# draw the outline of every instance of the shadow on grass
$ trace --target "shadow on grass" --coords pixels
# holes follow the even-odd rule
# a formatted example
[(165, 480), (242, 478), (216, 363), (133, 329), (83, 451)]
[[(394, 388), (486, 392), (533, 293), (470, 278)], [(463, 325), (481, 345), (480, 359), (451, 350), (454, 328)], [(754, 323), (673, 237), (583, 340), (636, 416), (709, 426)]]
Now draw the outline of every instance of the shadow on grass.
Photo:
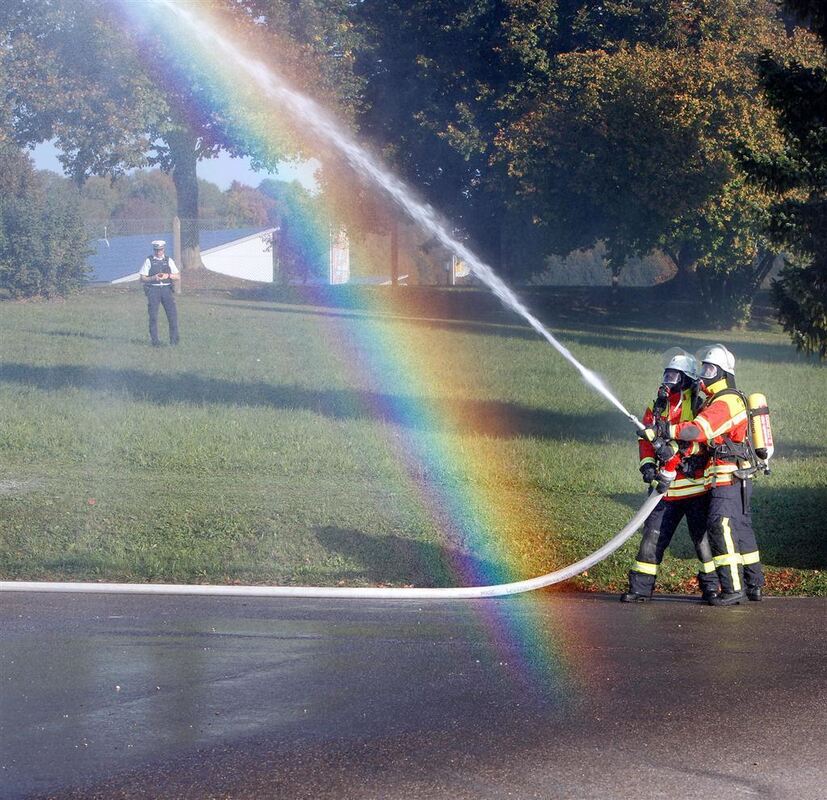
[(566, 340), (585, 346), (624, 350), (634, 352), (647, 352), (664, 350), (673, 346), (679, 346), (693, 353), (705, 345), (720, 342), (729, 348), (734, 354), (736, 358), (775, 363), (817, 363), (815, 359), (796, 352), (792, 346), (788, 345), (745, 342), (731, 338), (724, 332), (714, 332), (706, 333), (701, 336), (688, 336), (682, 333), (673, 335), (660, 331), (654, 331), (650, 334), (645, 332), (630, 332), (608, 327), (599, 331), (590, 331), (586, 325), (580, 325), (577, 330), (560, 329), (561, 334)]
[(825, 533), (825, 519), (827, 515), (827, 487), (773, 487), (769, 481), (763, 481), (755, 487), (752, 502), (752, 516), (763, 563), (770, 566), (806, 569), (827, 569), (827, 537)]
[[(724, 343), (739, 357), (760, 361), (803, 363), (816, 363), (814, 359), (797, 353), (791, 345), (742, 342), (729, 336), (726, 331), (703, 331), (704, 325), (697, 325), (699, 333), (672, 334), (666, 330), (674, 319), (683, 320), (683, 329), (692, 328), (698, 314), (688, 302), (663, 297), (653, 291), (623, 287), (614, 298), (605, 287), (520, 287), (518, 294), (532, 312), (567, 343), (637, 352), (661, 350), (677, 345), (693, 352), (714, 340)], [(237, 290), (230, 295), (237, 300), (278, 303), (281, 307), (266, 309), (276, 313), (320, 314), (330, 317), (356, 318), (386, 313), (409, 324), (511, 338), (534, 339), (539, 335), (514, 312), (487, 290), (463, 288), (455, 289), (427, 287), (315, 287), (267, 287)], [(769, 330), (774, 327), (766, 297), (759, 295), (754, 319), (748, 330)], [(638, 327), (641, 331), (629, 331), (628, 327)]]
[(358, 530), (333, 527), (316, 529), (316, 538), (325, 549), (360, 565), (361, 569), (344, 569), (339, 572), (325, 573), (330, 580), (364, 580), (371, 583), (413, 583), (418, 586), (451, 586), (498, 582), (505, 577), (501, 569), (491, 562), (448, 546), (413, 540), (397, 536), (373, 536)]
[[(291, 314), (350, 320), (369, 320), (377, 322), (387, 320), (434, 330), (443, 330), (458, 333), (469, 333), (527, 340), (540, 340), (539, 334), (529, 326), (516, 323), (513, 314), (510, 319), (497, 322), (471, 321), (412, 316), (404, 312), (394, 314), (374, 309), (340, 310), (307, 306), (291, 306), (281, 305), (277, 307), (267, 306), (244, 306), (248, 309), (278, 314)], [(238, 309), (238, 304), (214, 302), (209, 305)]]
[[(791, 487), (776, 488), (771, 485), (771, 479), (762, 479), (756, 482), (752, 500), (752, 516), (762, 562), (766, 566), (778, 568), (813, 569), (827, 569), (827, 538), (824, 534), (824, 521), (827, 516), (827, 487)], [(685, 521), (682, 521), (668, 549), (679, 558), (694, 558), (695, 552), (688, 535)], [(639, 508), (642, 501), (641, 495), (625, 494), (613, 498), (631, 509)]]
[(79, 339), (106, 342), (125, 342), (133, 344), (144, 344), (149, 345), (149, 337), (143, 338), (123, 336), (92, 334), (87, 332), (70, 330), (49, 330), (26, 328), (19, 328), (19, 332), (37, 335), (43, 335), (53, 337), (59, 337), (69, 339)]
[(121, 396), (165, 406), (177, 403), (306, 410), (336, 420), (375, 420), (413, 430), (485, 435), (497, 438), (512, 438), (522, 436), (604, 442), (613, 439), (633, 440), (628, 423), (614, 411), (584, 414), (568, 414), (511, 403), (440, 397), (436, 402), (426, 398), (351, 389), (314, 390), (292, 385), (276, 385), (260, 381), (233, 381), (185, 373), (170, 375), (151, 374), (140, 370), (84, 367), (76, 365), (40, 366), (18, 363), (1, 363), (0, 383), (14, 383), (47, 391), (82, 389)]

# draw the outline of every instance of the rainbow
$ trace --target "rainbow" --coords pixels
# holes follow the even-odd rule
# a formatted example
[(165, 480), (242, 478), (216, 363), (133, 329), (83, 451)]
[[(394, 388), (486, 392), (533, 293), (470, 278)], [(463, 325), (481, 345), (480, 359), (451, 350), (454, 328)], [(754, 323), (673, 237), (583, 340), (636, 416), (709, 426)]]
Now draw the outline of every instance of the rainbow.
[[(526, 570), (551, 570), (549, 543), (556, 539), (538, 496), (531, 497), (506, 485), (501, 476), (520, 473), (520, 464), (492, 437), (466, 435), (473, 410), (455, 399), (464, 393), (445, 369), (428, 333), (403, 321), (412, 315), (406, 292), (365, 292), (360, 299), (370, 304), (346, 315), (321, 315), (331, 328), (329, 339), (341, 348), (341, 360), (349, 382), (354, 386), (393, 387), (392, 391), (365, 392), (365, 413), (384, 421), (385, 444), (398, 466), (399, 481), (415, 493), (424, 515), (453, 545), (443, 560), (426, 566), (434, 577), (467, 585), (500, 583), (526, 577)], [(198, 43), (198, 38), (179, 27), (188, 14), (197, 13), (199, 25), (214, 29), (269, 69), (281, 71), (271, 55), (281, 49), (272, 37), (263, 42), (260, 32), (205, 7), (162, 0), (138, 3), (124, 2), (125, 24), (132, 33), (160, 36), (170, 56), (170, 67), (164, 78), (169, 95), (189, 98), (189, 107), (177, 111), (194, 126), (207, 113), (220, 116), (233, 142), (269, 157), (315, 155), (320, 143), (304, 136), (301, 123), (262, 101), (248, 73)], [(558, 684), (568, 671), (562, 652), (566, 649), (548, 625), (548, 607), (541, 612), (531, 599), (493, 603), (494, 611), (485, 615), (492, 641), (517, 675), (531, 665), (549, 677), (549, 665), (555, 664), (554, 681)], [(319, 212), (305, 220), (309, 240), (326, 241), (335, 208)], [(196, 77), (200, 92), (176, 92), (177, 88), (192, 85)], [(331, 186), (330, 197), (346, 196), (343, 187)], [(336, 287), (325, 290), (342, 300)]]

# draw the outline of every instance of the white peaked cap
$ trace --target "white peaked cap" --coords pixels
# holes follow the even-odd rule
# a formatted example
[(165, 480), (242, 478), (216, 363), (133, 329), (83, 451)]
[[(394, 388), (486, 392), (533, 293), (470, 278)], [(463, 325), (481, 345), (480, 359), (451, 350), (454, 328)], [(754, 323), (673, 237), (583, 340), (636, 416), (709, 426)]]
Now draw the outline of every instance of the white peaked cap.
[(155, 240), (151, 242), (153, 249), (157, 249), (165, 247), (166, 243), (164, 240)]

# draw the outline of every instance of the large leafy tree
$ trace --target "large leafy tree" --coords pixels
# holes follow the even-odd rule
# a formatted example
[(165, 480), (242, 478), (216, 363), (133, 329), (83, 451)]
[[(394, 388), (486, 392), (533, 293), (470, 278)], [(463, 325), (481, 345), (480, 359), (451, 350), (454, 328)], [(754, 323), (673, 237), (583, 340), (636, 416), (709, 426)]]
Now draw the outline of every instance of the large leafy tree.
[(461, 230), (465, 231), (485, 257), (502, 266), (507, 266), (508, 236), (516, 228), (503, 186), (503, 169), (491, 160), (495, 134), (502, 121), (510, 116), (509, 99), (520, 94), (533, 96), (543, 84), (550, 65), (548, 54), (554, 47), (558, 4), (552, 0), (478, 0), (468, 3), (448, 3), (437, 0), (391, 1), (365, 0), (355, 6), (355, 16), (366, 41), (356, 65), (366, 82), (366, 102), (359, 119), (361, 130), (376, 143), (389, 161)]
[(774, 192), (776, 200), (771, 210), (770, 233), (777, 244), (789, 253), (787, 265), (773, 285), (780, 321), (799, 349), (827, 359), (827, 50), (827, 11), (823, 3), (812, 0), (787, 0), (785, 5), (818, 34), (822, 46), (815, 48), (803, 46), (796, 56), (784, 59), (768, 52), (762, 60), (762, 73), (771, 105), (778, 111), (785, 145), (780, 153), (769, 153), (753, 150), (746, 158), (748, 168), (756, 181)]
[[(97, 0), (57, 4), (48, 0), (22, 0), (0, 6), (0, 56), (11, 79), (4, 98), (11, 110), (14, 140), (23, 146), (54, 137), (62, 151), (62, 162), (78, 181), (92, 175), (118, 175), (134, 167), (157, 165), (172, 175), (177, 195), (177, 211), (182, 220), (183, 267), (200, 267), (198, 239), (198, 199), (197, 162), (224, 150), (236, 156), (251, 155), (256, 165), (275, 169), (279, 160), (304, 156), (299, 136), (262, 134), (273, 119), (253, 90), (230, 84), (215, 61), (200, 59), (205, 53), (183, 52), (176, 41), (177, 23), (124, 19), (120, 4)], [(346, 0), (204, 0), (198, 11), (220, 13), (222, 31), (246, 36), (250, 51), (276, 45), (279, 67), (287, 76), (328, 102), (337, 97), (341, 109), (353, 104), (357, 85), (351, 74), (353, 28), (345, 18)]]
[[(539, 270), (547, 252), (565, 253), (605, 240), (609, 264), (616, 278), (627, 258), (661, 246), (672, 257), (682, 281), (704, 268), (706, 281), (686, 280), (703, 292), (716, 274), (737, 291), (750, 293), (770, 264), (766, 241), (754, 235), (767, 202), (756, 188), (745, 186), (732, 151), (739, 144), (760, 142), (761, 147), (774, 147), (773, 115), (756, 102), (761, 93), (755, 69), (758, 53), (784, 39), (782, 24), (770, 0), (694, 0), (615, 0), (598, 4), (574, 0), (481, 0), (460, 5), (424, 0), (402, 4), (366, 0), (358, 5), (370, 46), (357, 64), (367, 81), (368, 106), (360, 119), (363, 129), (383, 145), (385, 153), (432, 201), (466, 229), (487, 257), (514, 274)], [(731, 310), (736, 318), (747, 304), (739, 299)]]
[(499, 134), (499, 152), (522, 191), (536, 205), (538, 222), (548, 230), (550, 247), (562, 253), (603, 240), (607, 244), (609, 265), (616, 280), (627, 258), (659, 247), (672, 258), (681, 285), (703, 296), (722, 324), (740, 321), (747, 315), (750, 299), (773, 262), (768, 241), (760, 235), (769, 199), (759, 190), (746, 184), (736, 152), (746, 146), (772, 152), (779, 147), (774, 114), (763, 105), (756, 63), (764, 49), (787, 47), (783, 26), (773, 3), (738, 0), (699, 2), (673, 3), (662, 9), (665, 24), (642, 30), (641, 38), (590, 38), (583, 47), (558, 54), (545, 94)]

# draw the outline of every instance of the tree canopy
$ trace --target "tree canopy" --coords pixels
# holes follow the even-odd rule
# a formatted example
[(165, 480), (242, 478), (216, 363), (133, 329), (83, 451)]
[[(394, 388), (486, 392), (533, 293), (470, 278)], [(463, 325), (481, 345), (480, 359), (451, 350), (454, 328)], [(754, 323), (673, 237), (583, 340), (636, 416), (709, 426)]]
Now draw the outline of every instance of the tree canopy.
[[(97, 0), (58, 4), (46, 0), (23, 0), (0, 7), (1, 60), (7, 74), (14, 76), (3, 97), (11, 110), (10, 121), (14, 139), (23, 146), (54, 138), (62, 152), (63, 164), (78, 181), (92, 175), (116, 175), (135, 167), (157, 165), (171, 174), (177, 191), (177, 213), (182, 219), (183, 264), (190, 268), (200, 265), (198, 242), (198, 186), (195, 164), (224, 150), (236, 156), (251, 156), (256, 166), (275, 169), (280, 159), (303, 156), (300, 137), (256, 134), (271, 112), (257, 103), (221, 103), (231, 88), (242, 94), (242, 86), (229, 87), (216, 70), (207, 70), (190, 50), (183, 52), (176, 42), (178, 31), (137, 19), (123, 20), (118, 4)], [(279, 68), (306, 90), (345, 110), (355, 102), (357, 82), (351, 73), (352, 29), (345, 16), (346, 0), (250, 0), (241, 5), (230, 0), (207, 0), (198, 11), (220, 13), (226, 31), (252, 30), (254, 39), (270, 42), (278, 36)]]

